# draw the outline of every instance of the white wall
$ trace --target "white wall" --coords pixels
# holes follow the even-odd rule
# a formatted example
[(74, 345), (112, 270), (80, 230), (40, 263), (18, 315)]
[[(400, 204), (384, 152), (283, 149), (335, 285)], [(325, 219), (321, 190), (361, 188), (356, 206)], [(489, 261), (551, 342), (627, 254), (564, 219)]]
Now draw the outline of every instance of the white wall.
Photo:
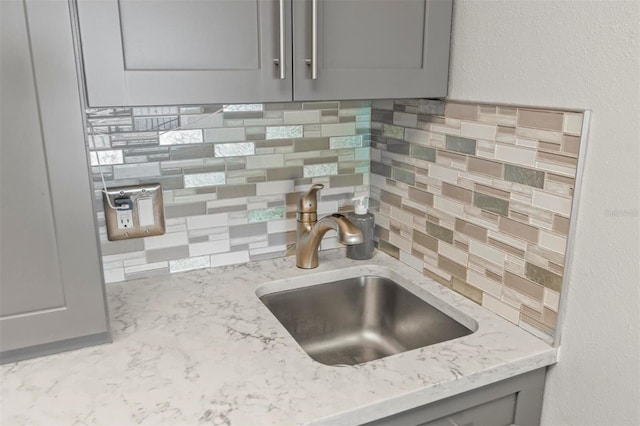
[(586, 0), (455, 0), (449, 99), (593, 110), (580, 207), (577, 216), (577, 234), (573, 246), (575, 261), (568, 271), (570, 284), (563, 295), (564, 321), (562, 325), (561, 359), (548, 376), (543, 413), (543, 425), (605, 425), (640, 424), (640, 249), (639, 216), (640, 192), (640, 1)]

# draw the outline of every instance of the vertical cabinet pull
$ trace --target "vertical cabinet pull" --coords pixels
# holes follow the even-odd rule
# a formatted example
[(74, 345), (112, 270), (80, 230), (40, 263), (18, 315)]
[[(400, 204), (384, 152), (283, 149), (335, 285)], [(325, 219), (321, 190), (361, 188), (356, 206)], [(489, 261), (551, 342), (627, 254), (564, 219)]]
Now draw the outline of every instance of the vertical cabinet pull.
[(311, 0), (312, 9), (311, 18), (311, 59), (306, 59), (306, 64), (311, 66), (311, 79), (313, 80), (317, 79), (317, 73), (318, 69), (317, 66), (318, 44), (318, 0)]
[(283, 81), (286, 77), (285, 58), (286, 54), (285, 45), (285, 0), (279, 0), (279, 59), (274, 59), (274, 63), (279, 67), (279, 79)]

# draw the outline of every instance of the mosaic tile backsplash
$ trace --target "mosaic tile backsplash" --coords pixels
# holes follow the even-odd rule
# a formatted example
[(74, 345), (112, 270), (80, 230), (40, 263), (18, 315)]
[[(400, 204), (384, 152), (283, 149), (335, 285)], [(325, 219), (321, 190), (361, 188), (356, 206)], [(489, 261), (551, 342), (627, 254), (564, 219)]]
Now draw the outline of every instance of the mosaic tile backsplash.
[[(352, 197), (371, 194), (370, 209), (376, 216), (376, 247), (543, 339), (553, 339), (560, 297), (583, 118), (583, 113), (527, 108), (413, 99), (240, 105), (177, 106), (88, 110), (93, 146), (90, 150), (105, 277), (110, 282), (294, 254), (295, 248), (295, 201), (313, 182), (326, 185), (320, 193), (319, 214), (351, 211)], [(163, 186), (167, 231), (166, 235), (111, 243), (106, 239), (97, 160), (103, 165), (107, 187), (158, 182)], [(321, 248), (338, 247), (335, 235), (328, 234)]]
[(527, 108), (419, 100), (373, 101), (371, 131), (371, 196), (373, 200), (378, 248), (413, 266), (435, 280), (546, 340), (551, 340), (555, 329), (562, 280), (583, 118), (583, 113)]
[[(295, 251), (295, 203), (299, 192), (306, 190), (313, 183), (322, 183), (326, 187), (320, 192), (318, 211), (322, 214), (351, 210), (353, 196), (369, 195), (370, 100), (331, 102), (239, 105), (174, 106), (88, 110), (90, 153), (93, 174), (97, 215), (102, 249), (105, 281), (113, 282), (206, 267), (240, 263), (259, 259), (284, 256)], [(158, 182), (162, 185), (167, 230), (166, 235), (112, 242), (107, 240), (100, 190), (102, 186), (98, 165), (99, 160), (108, 187)], [(335, 233), (328, 233), (322, 244), (323, 249), (339, 246)]]

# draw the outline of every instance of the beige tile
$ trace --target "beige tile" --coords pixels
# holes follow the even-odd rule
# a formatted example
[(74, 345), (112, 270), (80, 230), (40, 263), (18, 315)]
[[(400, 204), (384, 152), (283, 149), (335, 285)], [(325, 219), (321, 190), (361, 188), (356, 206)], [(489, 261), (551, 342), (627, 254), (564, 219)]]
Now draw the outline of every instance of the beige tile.
[(496, 297), (500, 297), (502, 290), (502, 284), (474, 270), (469, 269), (468, 274), (468, 282), (474, 286), (479, 288), (485, 292), (490, 294)]
[(553, 225), (552, 230), (560, 234), (567, 236), (569, 232), (569, 219), (565, 217), (557, 215), (553, 215)]
[(442, 185), (442, 195), (465, 203), (472, 203), (473, 199), (473, 192), (467, 189), (454, 185), (444, 182)]
[(492, 238), (488, 238), (489, 245), (493, 246), (505, 252), (510, 253), (521, 258), (524, 258), (525, 253), (524, 251), (505, 243), (498, 240)]
[(450, 118), (454, 118), (468, 120), (476, 120), (478, 112), (478, 104), (469, 104), (450, 102), (445, 102), (445, 117)]
[(560, 144), (562, 141), (564, 136), (562, 132), (539, 129), (535, 129), (523, 127), (516, 127), (516, 136), (521, 137), (555, 143)]
[(540, 230), (540, 246), (547, 249), (551, 250), (564, 255), (565, 253), (567, 241), (566, 237), (558, 235), (544, 230)]
[(452, 245), (446, 244), (448, 243), (440, 242), (438, 248), (438, 253), (462, 265), (467, 265), (468, 261), (468, 252), (460, 249)]
[(569, 156), (565, 156), (560, 154), (544, 152), (545, 151), (539, 151), (537, 154), (537, 159), (540, 161), (555, 163), (560, 164), (567, 165), (575, 167), (577, 166), (577, 158)]
[(433, 206), (433, 194), (428, 192), (422, 191), (413, 187), (409, 187), (408, 191), (409, 199), (421, 204), (428, 206)]
[(534, 190), (533, 192), (532, 203), (534, 207), (536, 207), (554, 212), (567, 217), (570, 215), (572, 201), (571, 198), (559, 196), (542, 191)]
[(511, 197), (511, 195), (508, 191), (504, 191), (491, 186), (476, 183), (474, 186), (474, 191), (481, 192), (485, 194), (494, 196), (502, 198), (508, 201)]
[(511, 219), (504, 217), (500, 217), (499, 222), (499, 228), (500, 230), (509, 234), (533, 243), (536, 244), (538, 243), (538, 229), (526, 224), (521, 223)]
[(455, 232), (460, 232), (473, 238), (482, 241), (487, 241), (487, 230), (479, 226), (461, 219), (456, 218), (455, 225)]
[(551, 112), (539, 110), (530, 110), (519, 108), (518, 111), (518, 126), (556, 131), (563, 131), (563, 126), (564, 114), (555, 112)]
[(503, 174), (503, 166), (501, 163), (477, 158), (469, 157), (467, 165), (468, 165), (467, 171), (501, 178)]
[(513, 307), (504, 302), (499, 299), (492, 296), (484, 292), (483, 297), (482, 306), (499, 315), (513, 323), (518, 324), (520, 317), (520, 313), (519, 309)]
[(438, 267), (449, 273), (454, 276), (458, 277), (466, 281), (467, 275), (467, 269), (466, 267), (443, 256), (439, 254), (438, 259)]
[(531, 149), (500, 144), (496, 146), (495, 157), (496, 159), (512, 163), (531, 167), (536, 165), (536, 151)]
[(413, 242), (419, 245), (432, 251), (437, 252), (438, 250), (438, 240), (435, 238), (413, 229)]
[(402, 202), (402, 197), (384, 190), (381, 190), (380, 197), (380, 201), (391, 205), (396, 207), (401, 208)]
[(562, 151), (569, 154), (573, 155), (577, 155), (579, 152), (580, 142), (580, 137), (574, 136), (565, 135), (563, 139), (562, 147)]
[(525, 267), (526, 273), (527, 278), (544, 286), (559, 293), (562, 285), (562, 276), (561, 276), (534, 264), (527, 262)]
[(497, 129), (497, 125), (483, 124), (463, 121), (461, 124), (461, 136), (474, 139), (495, 140)]
[(455, 291), (461, 294), (467, 298), (479, 304), (482, 304), (482, 300), (483, 292), (479, 289), (461, 280), (454, 276), (452, 279), (452, 284), (451, 288)]
[(538, 141), (538, 148), (539, 150), (552, 151), (561, 151), (562, 145), (562, 144), (543, 141)]
[(504, 277), (504, 282), (507, 286), (515, 289), (529, 296), (538, 301), (542, 302), (544, 295), (544, 287), (539, 284), (517, 275), (510, 272), (505, 272)]
[(498, 106), (497, 111), (498, 114), (503, 115), (516, 117), (517, 115), (517, 108), (513, 107), (502, 106)]

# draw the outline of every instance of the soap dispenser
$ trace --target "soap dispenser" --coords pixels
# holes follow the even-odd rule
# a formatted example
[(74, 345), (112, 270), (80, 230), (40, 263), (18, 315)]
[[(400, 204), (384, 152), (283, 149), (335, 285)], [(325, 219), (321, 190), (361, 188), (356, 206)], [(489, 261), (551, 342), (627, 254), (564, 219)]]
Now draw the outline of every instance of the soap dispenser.
[(359, 244), (347, 246), (347, 257), (351, 259), (360, 260), (370, 259), (373, 255), (374, 243), (374, 215), (368, 212), (365, 203), (365, 196), (353, 198), (354, 204), (354, 212), (347, 213), (347, 218), (360, 229), (363, 235), (363, 242)]

